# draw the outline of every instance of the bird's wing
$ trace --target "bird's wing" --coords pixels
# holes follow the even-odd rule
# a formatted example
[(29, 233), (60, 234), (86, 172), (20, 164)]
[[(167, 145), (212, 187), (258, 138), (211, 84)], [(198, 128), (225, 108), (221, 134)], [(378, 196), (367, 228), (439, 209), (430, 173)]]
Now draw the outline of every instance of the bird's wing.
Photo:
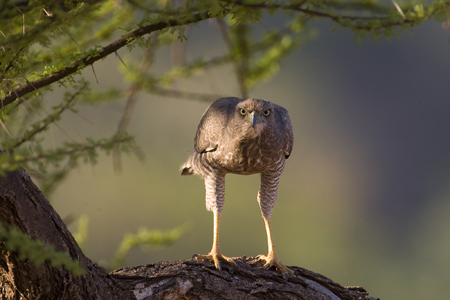
[(231, 97), (221, 98), (212, 103), (206, 110), (203, 115), (199, 124), (194, 142), (194, 147), (197, 153), (201, 153), (215, 151), (219, 145), (224, 136), (227, 124), (234, 115), (237, 103), (243, 100), (242, 99)]
[(292, 151), (293, 147), (294, 138), (293, 134), (293, 130), (290, 118), (286, 109), (280, 106), (276, 105), (274, 110), (276, 119), (277, 127), (279, 133), (282, 137), (283, 149), (286, 160), (290, 155)]

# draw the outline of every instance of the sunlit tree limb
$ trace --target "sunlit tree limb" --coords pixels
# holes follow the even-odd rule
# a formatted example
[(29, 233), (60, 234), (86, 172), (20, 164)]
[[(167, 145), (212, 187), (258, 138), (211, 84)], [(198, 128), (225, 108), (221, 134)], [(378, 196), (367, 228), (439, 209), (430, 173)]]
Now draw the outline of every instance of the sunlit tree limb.
[(141, 27), (127, 34), (104, 47), (94, 55), (88, 55), (83, 58), (78, 60), (62, 69), (47, 76), (27, 84), (9, 92), (2, 101), (2, 107), (6, 106), (13, 102), (17, 99), (43, 87), (49, 85), (77, 72), (87, 66), (91, 65), (97, 61), (102, 59), (122, 48), (136, 39), (152, 32), (160, 30), (165, 28), (185, 25), (201, 21), (210, 18), (210, 16), (207, 12), (197, 13), (183, 21), (170, 20), (166, 22), (160, 22)]

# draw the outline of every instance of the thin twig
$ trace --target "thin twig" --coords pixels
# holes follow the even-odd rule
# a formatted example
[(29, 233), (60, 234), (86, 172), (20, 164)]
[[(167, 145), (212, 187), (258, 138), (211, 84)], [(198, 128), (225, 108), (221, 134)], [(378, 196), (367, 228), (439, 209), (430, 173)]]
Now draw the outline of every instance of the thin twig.
[(91, 125), (94, 125), (94, 122), (93, 122), (73, 109), (72, 108), (68, 110), (70, 111), (76, 116), (82, 120), (86, 122)]
[[(140, 84), (135, 84), (130, 88), (130, 93), (123, 111), (122, 117), (118, 125), (117, 134), (121, 132), (125, 132), (131, 119), (134, 108), (138, 100), (138, 95), (142, 88)], [(151, 46), (147, 48), (142, 59), (139, 70), (143, 77), (147, 73), (153, 61), (153, 57), (155, 48), (158, 41), (158, 36), (155, 34), (153, 34), (152, 39)], [(121, 172), (122, 168), (121, 159), (119, 149), (120, 144), (116, 144), (112, 151), (114, 168), (115, 172)]]
[(0, 117), (0, 124), (3, 128), (7, 135), (11, 138), (13, 138), (13, 136), (9, 129), (7, 127), (1, 119)]
[(5, 106), (8, 105), (18, 98), (27, 94), (35, 90), (51, 84), (60, 80), (65, 77), (70, 75), (87, 66), (92, 64), (97, 61), (102, 59), (112, 53), (132, 42), (137, 38), (150, 33), (166, 28), (167, 28), (194, 23), (211, 18), (208, 11), (197, 13), (187, 19), (180, 21), (172, 20), (160, 22), (141, 27), (125, 35), (108, 45), (104, 47), (95, 55), (90, 54), (81, 59), (78, 60), (66, 67), (40, 79), (29, 83), (15, 90), (9, 92), (3, 100)]
[[(50, 119), (46, 122), (43, 123), (40, 127), (35, 129), (29, 136), (23, 138), (10, 148), (15, 149), (19, 147), (24, 143), (31, 140), (32, 137), (46, 129), (52, 123), (60, 129), (67, 137), (73, 141), (74, 141), (56, 122), (56, 116), (52, 116), (45, 108), (41, 106), (41, 107), (46, 114), (47, 114)], [(74, 93), (71, 97), (66, 103), (67, 104), (63, 106), (57, 111), (56, 115), (58, 115), (62, 114), (65, 110), (69, 108), (71, 104), (82, 91), (85, 87), (86, 83), (84, 85), (79, 88), (77, 92)]]
[[(233, 59), (232, 60), (240, 89), (242, 98), (246, 99), (248, 95), (248, 92), (245, 83), (243, 71), (243, 63), (246, 63), (244, 62), (240, 62), (236, 57), (235, 59), (233, 55)], [(221, 19), (217, 18), (217, 22), (223, 39), (226, 45), (230, 54), (233, 52), (235, 47), (229, 36), (227, 27), (225, 21)]]
[(56, 149), (55, 142), (54, 140), (53, 131), (51, 126), (49, 126), (49, 131), (51, 143), (53, 151), (57, 150)]
[(96, 83), (99, 84), (99, 82), (97, 78), (96, 72), (95, 71), (93, 63), (92, 66), (91, 64), (92, 70), (96, 80)]
[[(35, 156), (26, 157), (16, 160), (12, 160), (12, 164), (19, 165), (25, 163), (36, 160), (45, 159), (56, 155), (59, 156), (69, 156), (73, 154), (86, 151), (92, 149), (98, 148), (107, 145), (110, 141), (104, 142), (99, 142), (88, 145), (78, 148), (74, 148), (70, 150), (61, 151), (57, 153), (51, 153), (47, 154), (43, 153)], [(123, 143), (133, 141), (132, 137), (127, 136), (123, 138), (118, 139), (114, 142), (119, 143)], [(3, 169), (7, 169), (11, 166), (11, 163), (6, 162), (2, 166)]]
[(116, 57), (120, 58), (119, 59), (126, 68), (127, 66), (126, 65), (120, 56), (117, 51), (113, 52), (115, 53)]
[(83, 144), (87, 145), (87, 142), (83, 135), (77, 130), (77, 133), (80, 138), (80, 140), (81, 140)]
[(176, 90), (170, 89), (166, 89), (158, 87), (154, 87), (150, 92), (157, 95), (162, 96), (167, 96), (176, 98), (187, 99), (194, 99), (198, 101), (212, 102), (214, 100), (221, 97), (219, 96), (221, 95), (213, 94), (205, 94), (193, 92)]
[(404, 20), (406, 20), (406, 17), (402, 10), (395, 0), (392, 0), (392, 4), (393, 3), (397, 10)]
[(22, 14), (23, 24), (23, 31), (22, 29), (23, 33), (23, 36), (25, 36), (25, 14), (15, 5), (13, 6)]
[(58, 24), (58, 28), (66, 34), (77, 46), (81, 47), (75, 39), (69, 34), (60, 26)]

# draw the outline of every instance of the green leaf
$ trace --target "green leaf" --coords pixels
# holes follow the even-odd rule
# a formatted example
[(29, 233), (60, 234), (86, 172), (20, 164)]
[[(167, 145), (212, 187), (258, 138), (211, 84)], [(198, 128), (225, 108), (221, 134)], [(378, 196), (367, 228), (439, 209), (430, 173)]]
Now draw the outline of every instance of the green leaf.
[(0, 221), (0, 240), (4, 242), (7, 251), (16, 251), (20, 260), (25, 260), (27, 259), (33, 261), (38, 266), (44, 263), (47, 263), (54, 267), (63, 266), (70, 271), (76, 276), (81, 276), (84, 274), (84, 270), (81, 266), (78, 261), (72, 260), (67, 253), (58, 251), (51, 245), (46, 245), (39, 240), (33, 240), (26, 234), (15, 228), (6, 229)]

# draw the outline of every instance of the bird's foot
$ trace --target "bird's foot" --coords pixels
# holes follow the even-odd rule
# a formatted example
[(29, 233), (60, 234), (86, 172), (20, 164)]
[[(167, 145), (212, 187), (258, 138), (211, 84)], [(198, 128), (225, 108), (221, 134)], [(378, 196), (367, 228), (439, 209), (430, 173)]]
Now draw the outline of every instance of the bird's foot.
[(286, 281), (288, 280), (289, 276), (294, 276), (294, 271), (293, 271), (285, 266), (278, 258), (275, 253), (269, 253), (267, 256), (263, 255), (259, 255), (255, 258), (265, 261), (264, 268), (267, 269), (272, 268), (270, 267), (275, 266), (282, 276)]
[(220, 250), (214, 249), (207, 255), (195, 254), (192, 258), (192, 259), (201, 260), (209, 260), (214, 262), (215, 267), (221, 271), (222, 269), (220, 262), (221, 261), (228, 262), (233, 264), (236, 265), (236, 262), (231, 258), (227, 257), (222, 254)]

